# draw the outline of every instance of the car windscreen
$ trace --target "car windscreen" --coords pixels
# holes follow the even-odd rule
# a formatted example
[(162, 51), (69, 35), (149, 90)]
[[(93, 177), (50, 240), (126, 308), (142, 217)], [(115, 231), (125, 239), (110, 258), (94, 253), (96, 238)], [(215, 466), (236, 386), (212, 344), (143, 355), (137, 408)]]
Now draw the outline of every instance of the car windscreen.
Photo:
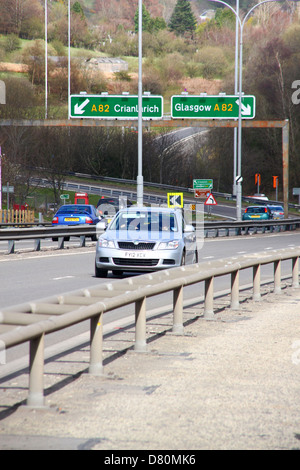
[(274, 211), (279, 212), (283, 212), (283, 207), (281, 206), (270, 206), (269, 208), (272, 212)]
[(133, 231), (168, 232), (178, 232), (178, 227), (176, 217), (174, 213), (144, 211), (136, 210), (138, 211), (126, 212), (119, 212), (109, 227), (110, 230), (120, 231)]
[(247, 208), (247, 213), (259, 213), (257, 214), (265, 213), (266, 211), (265, 207), (251, 207)]
[(103, 198), (98, 201), (97, 206), (98, 207), (102, 205), (107, 205), (109, 204), (114, 206), (119, 207), (119, 200), (117, 199)]

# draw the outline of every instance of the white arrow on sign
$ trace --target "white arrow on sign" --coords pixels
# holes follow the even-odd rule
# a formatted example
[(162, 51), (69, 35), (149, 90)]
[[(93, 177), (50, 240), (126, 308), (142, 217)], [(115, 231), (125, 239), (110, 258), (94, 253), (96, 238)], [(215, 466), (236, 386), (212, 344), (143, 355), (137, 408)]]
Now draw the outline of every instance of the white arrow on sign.
[(91, 101), (88, 99), (87, 98), (84, 102), (79, 105), (78, 104), (78, 103), (75, 104), (74, 109), (74, 114), (80, 114), (80, 115), (84, 113), (84, 109), (83, 108)]
[(180, 206), (181, 204), (181, 197), (180, 195), (176, 195), (175, 197), (175, 195), (170, 198), (170, 200), (171, 204), (175, 206)]
[[(251, 106), (248, 104), (246, 107), (242, 102), (241, 105), (241, 115), (246, 116), (250, 116), (251, 114)], [(239, 107), (239, 98), (236, 102), (236, 103)]]

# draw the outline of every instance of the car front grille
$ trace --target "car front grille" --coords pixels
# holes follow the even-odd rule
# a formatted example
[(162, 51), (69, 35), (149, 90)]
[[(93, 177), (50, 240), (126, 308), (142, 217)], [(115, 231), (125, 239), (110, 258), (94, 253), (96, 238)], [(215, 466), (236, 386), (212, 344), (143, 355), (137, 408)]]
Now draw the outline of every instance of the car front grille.
[(154, 247), (155, 246), (155, 242), (136, 242), (124, 241), (120, 241), (119, 240), (118, 245), (120, 249), (133, 250), (152, 250)]
[(120, 266), (129, 266), (146, 267), (150, 267), (158, 265), (159, 259), (149, 259), (123, 258), (113, 258), (113, 261), (115, 265)]

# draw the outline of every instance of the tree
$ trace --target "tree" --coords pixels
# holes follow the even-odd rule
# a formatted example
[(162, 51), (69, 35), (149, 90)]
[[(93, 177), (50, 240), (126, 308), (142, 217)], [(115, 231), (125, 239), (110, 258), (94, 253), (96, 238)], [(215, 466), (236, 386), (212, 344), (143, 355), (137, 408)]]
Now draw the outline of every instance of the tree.
[(71, 9), (72, 11), (73, 12), (80, 15), (82, 19), (85, 19), (85, 17), (83, 9), (80, 3), (81, 2), (76, 1), (75, 2), (72, 7)]
[(167, 26), (165, 21), (163, 18), (159, 17), (154, 17), (156, 18), (151, 18), (150, 25), (151, 32), (155, 32), (166, 29)]
[(36, 140), (37, 149), (36, 150), (36, 158), (39, 163), (40, 172), (42, 177), (46, 179), (50, 187), (52, 188), (54, 197), (54, 202), (58, 204), (60, 203), (60, 195), (63, 189), (63, 184), (65, 181), (67, 171), (72, 171), (73, 166), (72, 151), (71, 134), (69, 134), (68, 129), (58, 128), (50, 128), (46, 127), (38, 130)]
[[(144, 5), (143, 3), (142, 6), (142, 30), (144, 31), (148, 31), (151, 24), (151, 18), (150, 14)], [(137, 7), (134, 18), (135, 28), (135, 32), (138, 32), (138, 26), (139, 14), (139, 10)]]
[(179, 35), (183, 35), (186, 33), (193, 35), (196, 28), (196, 19), (192, 11), (191, 6), (189, 0), (177, 0), (175, 7), (170, 19), (169, 26), (170, 30), (175, 32), (175, 34)]

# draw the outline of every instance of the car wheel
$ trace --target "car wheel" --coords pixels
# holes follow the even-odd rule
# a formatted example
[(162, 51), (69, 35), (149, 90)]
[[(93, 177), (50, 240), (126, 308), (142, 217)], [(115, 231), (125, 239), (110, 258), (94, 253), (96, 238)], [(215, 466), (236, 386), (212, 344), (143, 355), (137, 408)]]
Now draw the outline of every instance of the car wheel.
[(107, 277), (108, 272), (109, 271), (105, 270), (98, 268), (96, 264), (95, 265), (95, 277), (99, 278), (103, 278)]

